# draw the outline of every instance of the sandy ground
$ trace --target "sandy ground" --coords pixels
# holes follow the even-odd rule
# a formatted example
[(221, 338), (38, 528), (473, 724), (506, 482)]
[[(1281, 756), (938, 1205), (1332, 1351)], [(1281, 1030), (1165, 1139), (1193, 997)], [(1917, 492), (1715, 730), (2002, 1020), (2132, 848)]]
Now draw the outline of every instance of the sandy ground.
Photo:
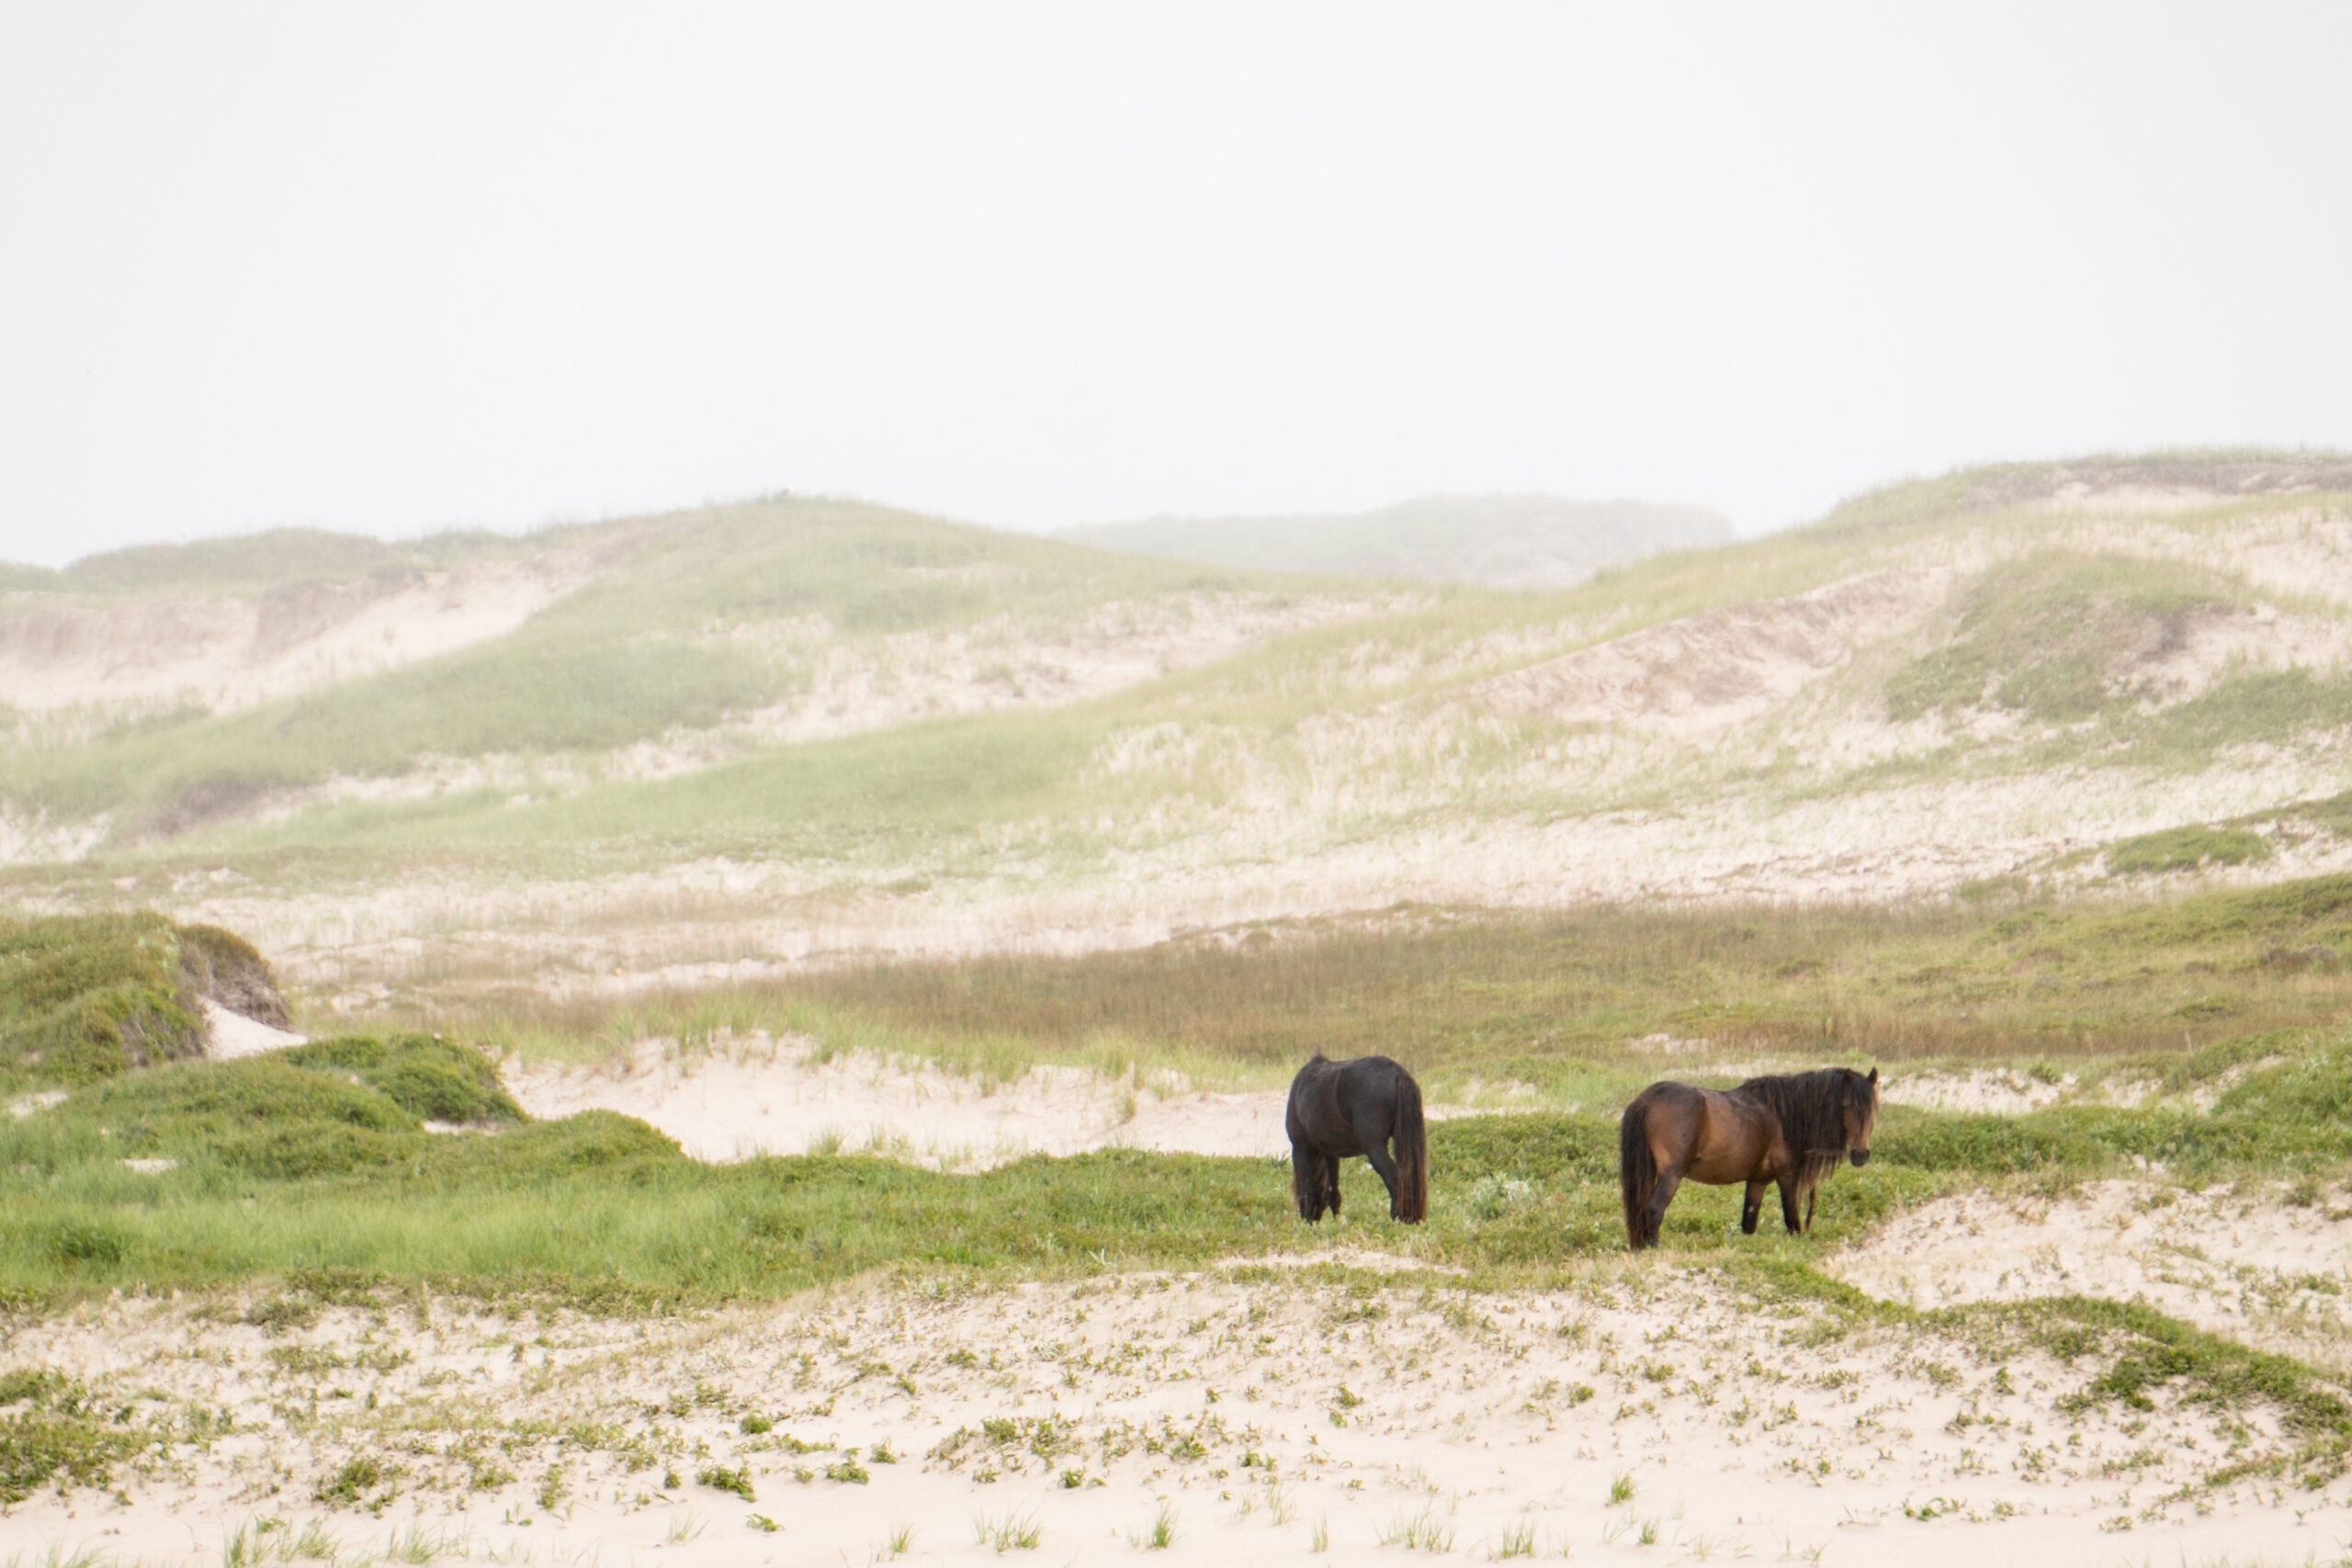
[(308, 1036), (267, 1025), (227, 1010), (207, 998), (202, 1003), (209, 1029), (206, 1055), (216, 1059), (233, 1059), (306, 1043)]
[[(2301, 1561), (2335, 1552), (2352, 1530), (2351, 1483), (2310, 1493), (2259, 1480), (2209, 1485), (2215, 1472), (2291, 1447), (2258, 1409), (2236, 1417), (2159, 1394), (2154, 1411), (2075, 1401), (2098, 1368), (1977, 1338), (1830, 1330), (1810, 1307), (1752, 1305), (1674, 1266), (1607, 1265), (1575, 1290), (1504, 1299), (1428, 1282), (1376, 1292), (1277, 1269), (1130, 1276), (996, 1291), (860, 1290), (778, 1308), (640, 1323), (486, 1314), (448, 1301), (376, 1312), (341, 1308), (274, 1335), (217, 1308), (126, 1301), (10, 1335), (0, 1360), (60, 1370), (165, 1427), (202, 1409), (232, 1424), (151, 1450), (107, 1492), (42, 1493), (0, 1518), (10, 1550), (83, 1546), (153, 1562), (215, 1562), (237, 1529), (294, 1535), (314, 1520), (355, 1549), (413, 1529), (428, 1558), (528, 1552), (528, 1561), (846, 1563), (992, 1561), (980, 1531), (1035, 1529), (1037, 1563), (1128, 1561), (1169, 1518), (1170, 1563), (1351, 1558), (1418, 1532), (1427, 1550), (1482, 1558), (1524, 1544), (1582, 1562), (1740, 1561), (1936, 1564)], [(340, 1506), (322, 1498), (359, 1458), (376, 1461)], [(719, 1469), (741, 1472), (750, 1499), (696, 1480)]]
[[(1168, 1074), (1114, 1079), (1082, 1068), (1037, 1066), (1010, 1084), (863, 1053), (825, 1054), (814, 1041), (752, 1035), (730, 1038), (710, 1052), (682, 1055), (672, 1042), (643, 1041), (621, 1070), (510, 1062), (503, 1069), (510, 1091), (531, 1116), (549, 1118), (601, 1108), (640, 1118), (675, 1139), (693, 1158), (719, 1161), (823, 1149), (879, 1153), (934, 1169), (980, 1170), (1034, 1153), (1061, 1156), (1109, 1147), (1286, 1159), (1283, 1091), (1204, 1092)], [(1432, 1121), (1460, 1112), (1453, 1106), (1427, 1106)]]
[(2089, 1184), (2064, 1197), (1967, 1195), (1939, 1200), (1895, 1219), (1865, 1244), (1835, 1259), (1833, 1271), (1874, 1294), (1924, 1307), (2075, 1294), (2140, 1303), (2257, 1348), (2283, 1351), (2338, 1371), (2352, 1371), (2352, 1213), (2343, 1191), (2332, 1189), (2296, 1192), (2264, 1184), (2186, 1192), (2171, 1187), (2115, 1180)]
[(347, 582), (309, 584), (254, 598), (180, 598), (40, 608), (0, 618), (0, 687), (15, 708), (35, 714), (78, 708), (118, 710), (193, 705), (225, 713), (446, 653), (505, 635), (593, 577), (601, 563), (584, 551), (556, 549), (526, 559), (481, 561), (452, 571), (392, 570)]

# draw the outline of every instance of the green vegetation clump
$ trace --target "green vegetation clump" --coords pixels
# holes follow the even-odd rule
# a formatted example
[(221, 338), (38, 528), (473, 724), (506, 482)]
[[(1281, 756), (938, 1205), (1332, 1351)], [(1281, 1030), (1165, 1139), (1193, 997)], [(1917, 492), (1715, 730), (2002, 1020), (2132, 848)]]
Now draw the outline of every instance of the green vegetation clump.
[(2127, 876), (2196, 871), (2210, 864), (2236, 865), (2265, 863), (2274, 857), (2274, 846), (2265, 835), (2245, 827), (2194, 825), (2124, 840), (2107, 851), (2107, 863), (2111, 871)]
[(1898, 719), (1984, 705), (2023, 712), (2048, 722), (2069, 723), (2095, 717), (2113, 701), (2114, 688), (2136, 663), (2178, 647), (2193, 616), (2235, 600), (2228, 586), (2211, 575), (2177, 565), (2050, 554), (1995, 570), (1978, 583), (1962, 611), (1954, 640), (1908, 663), (1888, 682), (1888, 710)]
[(414, 1118), (451, 1124), (517, 1122), (525, 1116), (506, 1090), (493, 1063), (482, 1052), (435, 1037), (409, 1033), (388, 1039), (356, 1035), (318, 1040), (279, 1054), (278, 1060), (296, 1067), (342, 1069), (375, 1089)]
[(201, 1055), (205, 1036), (198, 995), (182, 966), (180, 933), (159, 915), (137, 914), (14, 920), (0, 919), (0, 1087), (88, 1084), (129, 1070)]
[(158, 914), (145, 913), (0, 919), (0, 1089), (74, 1087), (203, 1055), (208, 1031), (202, 1009), (207, 998), (265, 1022), (286, 1023), (286, 1008), (267, 963), (244, 940), (212, 926), (176, 926)]
[(748, 1466), (733, 1467), (709, 1466), (697, 1472), (696, 1480), (699, 1484), (731, 1493), (748, 1503), (756, 1501), (756, 1495)]

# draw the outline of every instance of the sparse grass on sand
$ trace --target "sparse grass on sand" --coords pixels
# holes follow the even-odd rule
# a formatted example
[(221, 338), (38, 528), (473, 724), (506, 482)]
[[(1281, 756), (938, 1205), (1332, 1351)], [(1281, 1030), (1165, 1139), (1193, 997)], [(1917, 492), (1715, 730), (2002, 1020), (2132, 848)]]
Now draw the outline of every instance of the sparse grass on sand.
[[(1366, 921), (1264, 927), (1133, 952), (873, 965), (755, 987), (563, 1005), (526, 996), (391, 1015), (390, 1025), (447, 1031), (533, 1057), (619, 1053), (638, 1038), (674, 1038), (691, 1050), (727, 1033), (801, 1033), (823, 1046), (923, 1057), (998, 1080), (1051, 1060), (1110, 1073), (1167, 1067), (1208, 1086), (1279, 1086), (1311, 1053), (1393, 1055), (1441, 1090), (1518, 1083), (1555, 1105), (1624, 1092), (1672, 1065), (1792, 1057), (1815, 1061), (1986, 1064), (2154, 1077), (2182, 1089), (2256, 1058), (2334, 1044), (2352, 1007), (2352, 875), (2109, 903), (1987, 898), (1933, 907), (1577, 910), (1545, 916), (1479, 918), (1404, 908)], [(2186, 839), (2147, 846), (2149, 858), (2227, 853), (2233, 840)]]

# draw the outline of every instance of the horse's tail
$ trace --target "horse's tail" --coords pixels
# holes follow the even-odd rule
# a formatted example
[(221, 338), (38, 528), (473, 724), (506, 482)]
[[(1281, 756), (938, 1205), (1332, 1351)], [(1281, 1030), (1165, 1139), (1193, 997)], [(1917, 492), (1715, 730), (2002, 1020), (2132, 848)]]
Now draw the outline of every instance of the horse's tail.
[(1657, 1180), (1657, 1170), (1646, 1127), (1646, 1098), (1637, 1098), (1624, 1111), (1621, 1121), (1621, 1182), (1624, 1219), (1631, 1247), (1636, 1251), (1657, 1245), (1658, 1230), (1649, 1213)]
[(1293, 1147), (1294, 1198), (1301, 1218), (1312, 1223), (1319, 1220), (1323, 1211), (1320, 1159), (1309, 1150), (1295, 1142)]
[(1397, 1218), (1407, 1223), (1419, 1223), (1426, 1218), (1428, 1204), (1428, 1161), (1425, 1125), (1421, 1097), (1417, 1084), (1408, 1072), (1398, 1072), (1392, 1135), (1397, 1169)]

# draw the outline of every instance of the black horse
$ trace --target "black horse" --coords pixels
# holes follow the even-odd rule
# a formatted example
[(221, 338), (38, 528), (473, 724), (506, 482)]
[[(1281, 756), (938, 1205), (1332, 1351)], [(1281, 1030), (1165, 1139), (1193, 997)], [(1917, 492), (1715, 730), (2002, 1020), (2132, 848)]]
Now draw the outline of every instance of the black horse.
[(1380, 1055), (1334, 1063), (1319, 1053), (1295, 1075), (1289, 1095), (1284, 1122), (1293, 1148), (1294, 1190), (1300, 1215), (1310, 1223), (1340, 1209), (1339, 1162), (1360, 1154), (1369, 1160), (1390, 1191), (1392, 1219), (1417, 1224), (1426, 1217), (1428, 1165), (1421, 1096), (1416, 1082), (1401, 1065)]

